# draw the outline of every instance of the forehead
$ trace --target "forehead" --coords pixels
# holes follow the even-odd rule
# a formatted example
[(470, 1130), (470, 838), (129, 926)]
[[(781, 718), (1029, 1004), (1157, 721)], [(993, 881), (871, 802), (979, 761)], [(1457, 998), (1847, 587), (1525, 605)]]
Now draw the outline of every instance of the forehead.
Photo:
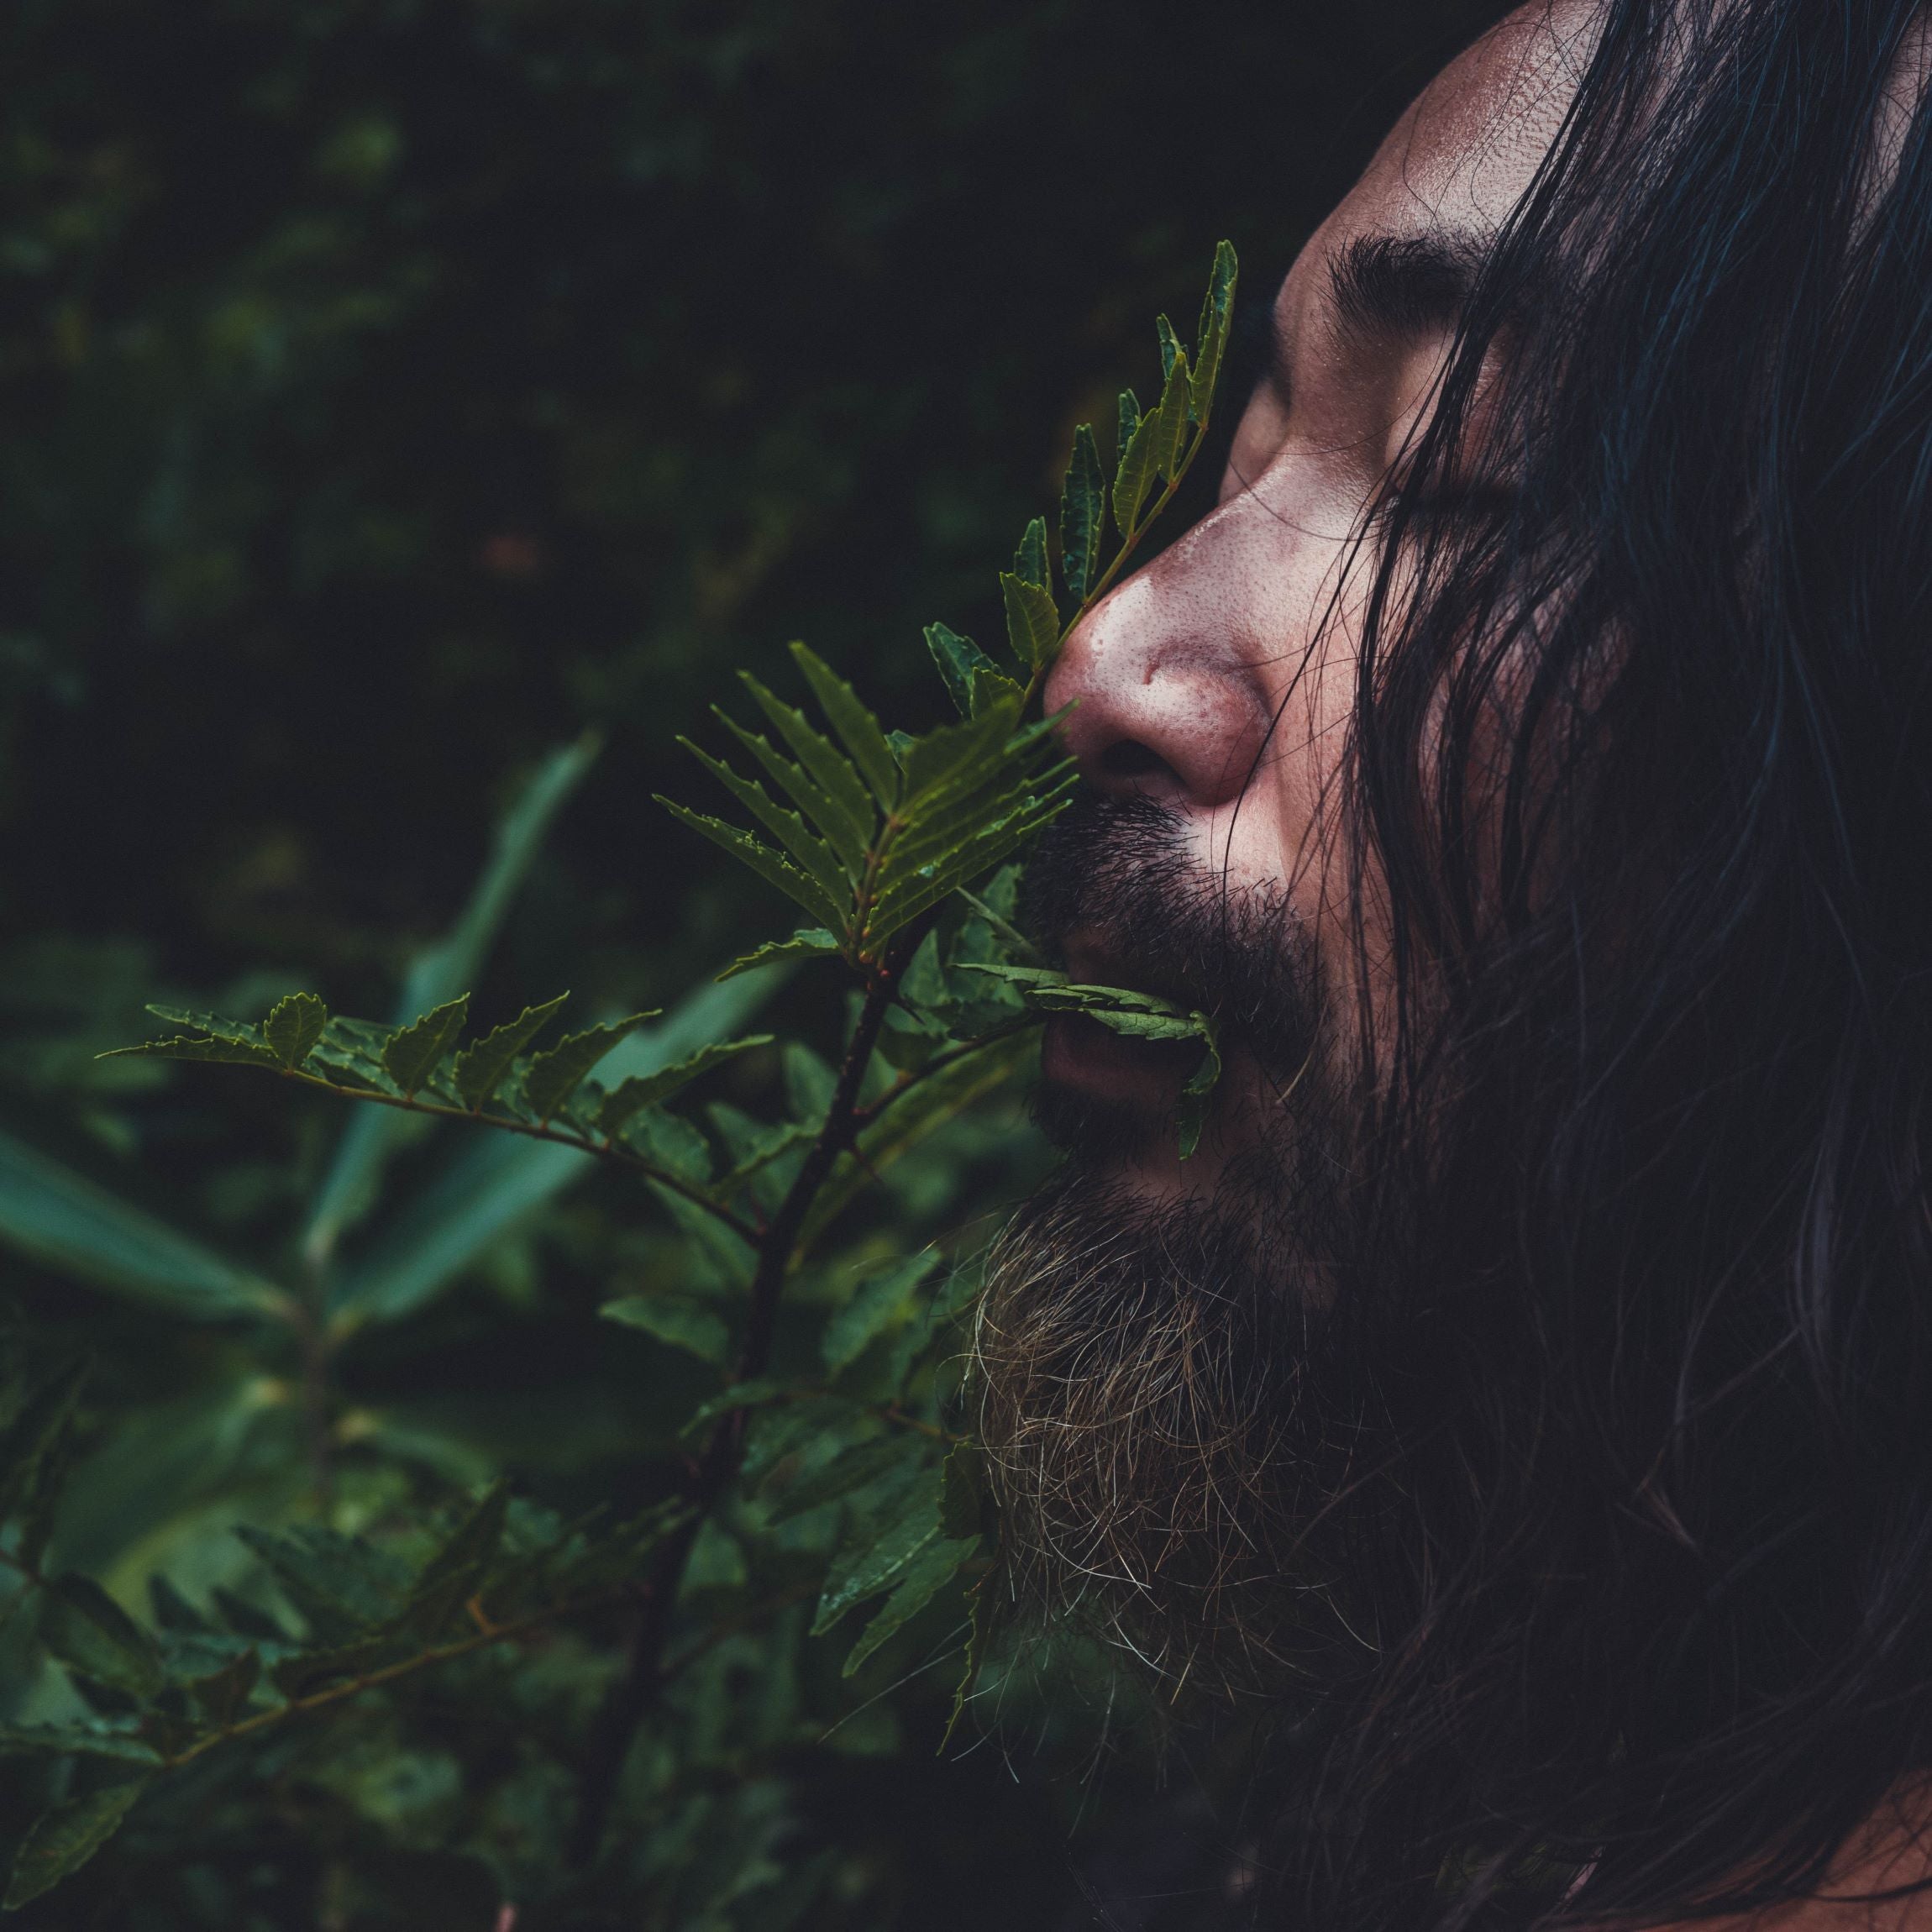
[(1281, 293), (1285, 321), (1312, 297), (1326, 261), (1356, 236), (1440, 234), (1482, 242), (1494, 234), (1527, 187), (1562, 124), (1593, 41), (1599, 8), (1585, 0), (1538, 0), (1506, 18), (1445, 68), (1401, 117), (1360, 179), (1305, 248)]

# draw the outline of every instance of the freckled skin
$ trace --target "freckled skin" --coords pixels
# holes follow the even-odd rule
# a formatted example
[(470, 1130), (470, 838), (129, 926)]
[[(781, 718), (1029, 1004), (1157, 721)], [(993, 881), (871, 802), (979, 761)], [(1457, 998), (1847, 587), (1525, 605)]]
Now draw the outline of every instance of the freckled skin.
[[(1045, 693), (1049, 711), (1074, 703), (1065, 739), (1086, 775), (1105, 791), (1153, 794), (1180, 814), (1194, 859), (1234, 886), (1275, 881), (1316, 939), (1331, 980), (1339, 971), (1347, 879), (1328, 849), (1325, 811), (1351, 715), (1362, 573), (1343, 573), (1363, 512), (1427, 401), (1452, 338), (1446, 326), (1368, 339), (1335, 315), (1329, 268), (1353, 237), (1446, 233), (1478, 241), (1492, 234), (1527, 186), (1561, 123), (1592, 29), (1588, 7), (1532, 5), (1513, 16), (1446, 68), (1399, 120), (1355, 187), (1308, 242), (1275, 302), (1284, 366), (1260, 386), (1239, 423), (1216, 511), (1100, 603), (1067, 643)], [(1170, 1139), (1133, 1163), (1135, 1184), (1162, 1199), (1211, 1190), (1232, 1126), (1184, 1165)], [(1231, 1067), (1224, 1113), (1268, 1104), (1250, 1070)]]

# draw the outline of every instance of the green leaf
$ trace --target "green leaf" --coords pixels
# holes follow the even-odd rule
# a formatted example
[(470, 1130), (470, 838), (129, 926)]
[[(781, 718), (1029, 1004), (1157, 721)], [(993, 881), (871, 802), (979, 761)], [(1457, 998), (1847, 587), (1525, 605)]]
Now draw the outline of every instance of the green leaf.
[(999, 698), (1020, 696), (1020, 688), (972, 639), (962, 637), (941, 622), (927, 626), (923, 635), (954, 705), (963, 717), (974, 717)]
[(860, 1133), (858, 1159), (843, 1156), (813, 1204), (801, 1237), (801, 1247), (810, 1248), (853, 1199), (913, 1147), (967, 1108), (1015, 1079), (1029, 1063), (1035, 1049), (1035, 1037), (1031, 1031), (998, 1039), (962, 1054), (941, 1069), (927, 1074)]
[(306, 1524), (276, 1530), (238, 1525), (234, 1534), (269, 1567), (285, 1595), (304, 1618), (314, 1636), (323, 1644), (338, 1645), (388, 1623), (402, 1608), (410, 1582), (408, 1569), (397, 1558), (358, 1537)]
[[(492, 853), (457, 924), (444, 940), (419, 954), (410, 968), (393, 1011), (393, 1025), (401, 1028), (456, 998), (476, 981), (488, 948), (555, 818), (587, 774), (599, 753), (601, 740), (588, 734), (545, 758), (498, 825)], [(310, 1210), (300, 1242), (305, 1261), (318, 1270), (330, 1259), (344, 1232), (359, 1221), (375, 1205), (381, 1170), (410, 1124), (407, 1115), (390, 1108), (367, 1105), (352, 1112)], [(424, 1079), (436, 1063), (431, 1062), (418, 1074)]]
[(515, 1058), (559, 1011), (569, 996), (566, 993), (536, 1006), (527, 1007), (517, 1019), (502, 1024), (457, 1054), (454, 1067), (454, 1084), (463, 1101), (474, 1112), (480, 1113), (510, 1068)]
[(1034, 670), (1050, 664), (1058, 647), (1060, 630), (1059, 615), (1051, 593), (1037, 586), (1025, 582), (1012, 573), (1002, 573), (1000, 578), (1010, 644), (1020, 663)]
[(548, 1122), (572, 1092), (621, 1039), (647, 1021), (658, 1016), (658, 1010), (651, 1010), (565, 1037), (556, 1047), (533, 1057), (525, 1072), (522, 1089), (522, 1103), (540, 1121)]
[(206, 1635), (211, 1633), (212, 1626), (165, 1574), (153, 1573), (148, 1578), (151, 1614), (155, 1625), (163, 1630), (179, 1635)]
[(659, 794), (655, 800), (682, 822), (704, 836), (833, 929), (843, 930), (848, 923), (849, 907), (843, 899), (835, 900), (816, 880), (747, 832), (715, 818), (690, 810)]
[(836, 1090), (837, 1074), (821, 1057), (801, 1042), (786, 1042), (781, 1060), (788, 1107), (794, 1119), (816, 1131), (828, 1111)]
[(665, 1100), (709, 1070), (747, 1052), (771, 1044), (774, 1036), (762, 1034), (706, 1045), (688, 1058), (653, 1074), (627, 1079), (604, 1097), (596, 1116), (596, 1126), (606, 1137), (617, 1134), (638, 1112)]
[[(332, 1284), (328, 1309), (333, 1331), (339, 1335), (369, 1319), (395, 1320), (416, 1310), (444, 1289), (522, 1218), (596, 1168), (596, 1157), (566, 1146), (501, 1133), (473, 1137), (426, 1189), (413, 1197), (372, 1248)], [(602, 1067), (606, 1078), (651, 1074), (748, 1021), (784, 981), (784, 969), (764, 967), (725, 984), (700, 984), (658, 1024), (640, 1029), (617, 1044)], [(646, 1114), (654, 1159), (675, 1169), (675, 1153), (657, 1144), (659, 1130), (695, 1131), (669, 1114)]]
[(1063, 974), (1045, 969), (962, 962), (959, 969), (1001, 979), (1020, 988), (1029, 1005), (1045, 1011), (1079, 1011), (1125, 1035), (1152, 1039), (1209, 1037), (1213, 1029), (1211, 1020), (1198, 1011), (1188, 1011), (1157, 995), (1133, 990), (1069, 982)]
[(915, 1292), (943, 1258), (937, 1248), (932, 1248), (886, 1268), (859, 1282), (848, 1301), (833, 1313), (821, 1335), (821, 1354), (828, 1373), (836, 1374), (853, 1362), (877, 1336), (906, 1312)]
[(927, 1478), (911, 1485), (895, 1512), (881, 1525), (862, 1534), (837, 1557), (829, 1568), (811, 1630), (814, 1635), (824, 1634), (858, 1603), (889, 1588), (924, 1547), (940, 1540), (937, 1515), (937, 1472), (933, 1469)]
[(709, 1185), (715, 1165), (710, 1143), (696, 1126), (681, 1116), (655, 1109), (648, 1110), (627, 1126), (621, 1137), (624, 1145), (642, 1155), (653, 1166), (701, 1188)]
[(1074, 433), (1071, 458), (1063, 490), (1060, 517), (1063, 575), (1068, 596), (1076, 606), (1084, 603), (1098, 577), (1105, 514), (1105, 480), (1091, 425), (1080, 424)]
[(984, 1661), (992, 1621), (984, 1583), (972, 1593), (969, 1633), (961, 1677), (956, 1687), (952, 1709), (939, 1746), (942, 1751), (948, 1744), (975, 1687)]
[[(802, 766), (782, 757), (762, 735), (748, 730), (720, 707), (713, 706), (714, 713), (728, 731), (780, 786), (833, 849), (849, 883), (863, 877), (874, 821), (868, 803), (855, 815), (843, 793), (833, 793), (818, 782)], [(836, 759), (828, 744), (825, 749)]]
[(0, 1134), (0, 1239), (53, 1269), (190, 1318), (207, 1320), (287, 1312), (291, 1301), (281, 1289), (236, 1265), (49, 1158), (4, 1134)]
[(802, 643), (793, 642), (790, 652), (881, 809), (890, 811), (896, 801), (899, 788), (897, 764), (878, 722), (848, 685)]
[(317, 995), (300, 991), (278, 1000), (263, 1023), (262, 1033), (278, 1064), (289, 1072), (299, 1068), (318, 1042), (328, 1018), (328, 1009)]
[(92, 1579), (70, 1573), (54, 1580), (46, 1591), (40, 1617), (40, 1640), (50, 1652), (81, 1676), (143, 1698), (156, 1695), (165, 1680), (154, 1641)]
[(734, 961), (716, 977), (722, 982), (740, 974), (778, 963), (837, 956), (840, 951), (840, 943), (832, 932), (822, 928), (805, 928), (795, 931), (790, 939), (766, 942)]
[(43, 1895), (84, 1864), (113, 1836), (146, 1787), (147, 1780), (134, 1777), (56, 1804), (39, 1816), (17, 1851), (3, 1904), (6, 1910), (16, 1910)]
[(1168, 318), (1163, 312), (1157, 317), (1156, 325), (1161, 359), (1163, 383), (1170, 377), (1176, 362), (1183, 358), (1184, 353), (1179, 339)]
[(274, 1051), (265, 1044), (222, 1036), (198, 1037), (175, 1036), (106, 1051), (97, 1057), (102, 1059), (142, 1057), (191, 1062), (248, 1065), (281, 1070), (281, 1063)]
[(1120, 392), (1115, 458), (1116, 472), (1126, 455), (1142, 418), (1137, 399), (1131, 388)]
[(786, 1399), (790, 1392), (785, 1384), (771, 1378), (759, 1378), (735, 1383), (701, 1404), (679, 1430), (679, 1440), (689, 1442), (722, 1415), (739, 1410), (760, 1408)]
[(842, 1666), (842, 1675), (850, 1678), (888, 1639), (925, 1608), (980, 1548), (978, 1538), (961, 1541), (939, 1537), (926, 1544), (898, 1572), (899, 1581), (885, 1603), (869, 1623)]
[(1029, 522), (1016, 554), (1012, 574), (1023, 582), (1051, 593), (1052, 586), (1045, 519), (1037, 517)]
[(216, 1671), (191, 1680), (186, 1688), (197, 1709), (208, 1724), (220, 1729), (232, 1724), (245, 1712), (260, 1674), (260, 1654), (251, 1646)]
[[(740, 775), (727, 764), (709, 755), (687, 737), (677, 740), (778, 840), (795, 863), (816, 882), (832, 906), (843, 906), (849, 898), (852, 880), (837, 851), (822, 839), (812, 834), (799, 814), (774, 804), (759, 785)], [(864, 870), (864, 853), (861, 848), (858, 869)]]
[(1191, 381), (1190, 412), (1195, 422), (1205, 424), (1208, 419), (1229, 336), (1238, 273), (1237, 256), (1231, 244), (1224, 239), (1218, 244), (1197, 331), (1194, 366)]
[(26, 1508), (45, 1483), (44, 1469), (58, 1457), (60, 1444), (69, 1431), (86, 1373), (86, 1365), (80, 1362), (32, 1389), (0, 1437), (0, 1525)]
[(419, 1016), (413, 1023), (395, 1032), (381, 1050), (383, 1067), (404, 1095), (413, 1095), (454, 1047), (466, 1023), (470, 995), (466, 992)]
[(869, 846), (877, 822), (877, 811), (873, 798), (858, 769), (826, 738), (809, 725), (801, 711), (780, 700), (748, 671), (738, 674), (757, 703), (788, 743), (801, 766), (825, 793), (840, 806), (862, 843)]
[(1183, 1089), (1177, 1116), (1179, 1158), (1185, 1160), (1195, 1152), (1204, 1127), (1208, 1100), (1222, 1071), (1216, 1033), (1210, 1026), (1205, 1035), (1204, 1053), (1200, 1065)]
[(684, 1262), (689, 1285), (737, 1290), (749, 1287), (759, 1260), (743, 1236), (693, 1201), (654, 1181), (648, 1184), (659, 1205), (690, 1243)]
[(153, 1764), (154, 1751), (132, 1731), (112, 1730), (100, 1724), (34, 1724), (0, 1723), (0, 1757), (80, 1756), (137, 1764)]
[(1177, 350), (1174, 364), (1163, 387), (1160, 403), (1154, 416), (1151, 459), (1155, 473), (1161, 480), (1173, 480), (1180, 474), (1182, 458), (1189, 440), (1190, 397), (1188, 363), (1184, 353)]
[(988, 1530), (989, 1492), (985, 1475), (985, 1452), (977, 1442), (963, 1441), (955, 1444), (942, 1466), (939, 1518), (943, 1535), (954, 1539), (976, 1539)]
[[(1152, 414), (1138, 419), (1123, 449), (1112, 489), (1112, 503), (1116, 527), (1124, 540), (1136, 534), (1138, 516), (1155, 480), (1162, 413), (1158, 407)], [(1123, 407), (1122, 423), (1126, 424), (1126, 412)]]
[(768, 1520), (773, 1526), (890, 1478), (906, 1483), (918, 1478), (927, 1460), (925, 1444), (910, 1431), (899, 1431), (846, 1446), (822, 1466), (788, 1482), (772, 1482), (766, 1485)]
[(731, 1331), (722, 1316), (706, 1305), (687, 1298), (664, 1294), (642, 1294), (626, 1297), (604, 1305), (598, 1311), (604, 1318), (646, 1331), (661, 1341), (713, 1364), (722, 1364), (730, 1352)]
[(12, 1518), (18, 1524), (13, 1560), (29, 1572), (39, 1571), (51, 1536), (56, 1507), (60, 1502), (74, 1451), (77, 1403), (87, 1375), (84, 1363), (34, 1391), (0, 1444), (0, 1523)]
[(399, 1621), (421, 1636), (433, 1637), (457, 1610), (480, 1592), (504, 1537), (510, 1502), (507, 1479), (499, 1478), (474, 1503), (412, 1583)]

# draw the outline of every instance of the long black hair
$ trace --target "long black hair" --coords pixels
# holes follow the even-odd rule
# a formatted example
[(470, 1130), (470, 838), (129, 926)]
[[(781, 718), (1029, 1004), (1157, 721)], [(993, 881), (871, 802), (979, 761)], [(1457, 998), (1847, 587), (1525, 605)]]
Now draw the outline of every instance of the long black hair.
[(1327, 1932), (1474, 1922), (1668, 1921), (1809, 1893), (1856, 1831), (1932, 1765), (1932, 134), (1917, 60), (1918, 0), (1607, 0), (1567, 121), (1483, 274), (1432, 418), (1379, 504), (1362, 559), (1373, 579), (1341, 802), (1357, 860), (1358, 916), (1389, 925), (1396, 996), (1363, 981), (1361, 1048), (1375, 1110), (1367, 1202), (1379, 1365), (1405, 1424), (1400, 1454), (1356, 1478), (1381, 1492), (1352, 1593), (1369, 1641), (1294, 1767), (1263, 1854), (1268, 1918)]

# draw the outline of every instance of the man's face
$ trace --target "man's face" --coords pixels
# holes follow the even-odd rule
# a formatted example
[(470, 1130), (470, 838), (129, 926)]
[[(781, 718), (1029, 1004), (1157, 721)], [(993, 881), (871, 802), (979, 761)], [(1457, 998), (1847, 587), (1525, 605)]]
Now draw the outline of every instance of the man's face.
[[(1337, 846), (1333, 792), (1354, 695), (1356, 631), (1371, 561), (1360, 545), (1367, 513), (1428, 407), (1451, 344), (1465, 286), (1556, 134), (1587, 50), (1588, 8), (1526, 7), (1450, 66), (1402, 118), (1361, 180), (1303, 249), (1273, 303), (1272, 363), (1240, 420), (1215, 512), (1100, 604), (1068, 642), (1047, 686), (1048, 709), (1074, 705), (1065, 737), (1086, 779), (1105, 800), (1155, 801), (1166, 813), (1161, 867), (1169, 885), (1221, 894), (1244, 913), (1248, 942), (1281, 942), (1299, 953), (1307, 990), (1332, 1006), (1352, 996), (1360, 966), (1376, 982), (1376, 924), (1371, 890), (1363, 933), (1349, 929), (1347, 869)], [(1184, 1166), (1172, 1131), (1115, 1139), (1121, 1178), (1147, 1199), (1201, 1198), (1223, 1184), (1228, 1159), (1268, 1128), (1299, 1068), (1261, 1065), (1252, 1040), (1236, 1046), (1218, 1128)], [(1067, 1018), (1048, 1029), (1045, 1069), (1050, 1085), (1110, 1114), (1166, 1117), (1186, 1070), (1179, 1056), (1141, 1047), (1088, 1021)], [(1186, 984), (1173, 958), (1144, 958), (1144, 904), (1092, 891), (1038, 908), (1076, 980), (1163, 990), (1205, 1005), (1227, 989)], [(1105, 812), (1070, 825), (1059, 843), (1108, 841)], [(1281, 1026), (1282, 1040), (1311, 1037), (1312, 1014)]]
[(1020, 1215), (995, 1253), (978, 1341), (983, 1428), (1021, 1566), (1047, 1603), (1085, 1606), (1147, 1656), (1179, 1667), (1209, 1649), (1236, 1676), (1295, 1647), (1278, 1613), (1284, 1576), (1304, 1599), (1333, 1588), (1358, 1537), (1345, 1507), (1363, 1457), (1390, 1454), (1402, 1431), (1383, 1411), (1373, 1330), (1350, 1284), (1367, 1278), (1353, 1180), (1373, 1161), (1351, 1015), (1374, 1029), (1380, 969), (1374, 878), (1347, 863), (1333, 801), (1352, 707), (1369, 512), (1434, 396), (1467, 283), (1557, 131), (1587, 50), (1589, 11), (1536, 7), (1515, 16), (1447, 70), (1402, 119), (1360, 182), (1305, 249), (1274, 302), (1275, 360), (1240, 421), (1217, 510), (1100, 606), (1069, 641), (1047, 687), (1089, 791), (1044, 839), (1027, 879), (1027, 916), (1077, 980), (1144, 988), (1218, 1016), (1228, 1065), (1200, 1151), (1182, 1163), (1171, 1118), (1189, 1055), (1122, 1040), (1079, 1016), (1055, 1019), (1044, 1047), (1045, 1122), (1068, 1150), (1063, 1171)]

